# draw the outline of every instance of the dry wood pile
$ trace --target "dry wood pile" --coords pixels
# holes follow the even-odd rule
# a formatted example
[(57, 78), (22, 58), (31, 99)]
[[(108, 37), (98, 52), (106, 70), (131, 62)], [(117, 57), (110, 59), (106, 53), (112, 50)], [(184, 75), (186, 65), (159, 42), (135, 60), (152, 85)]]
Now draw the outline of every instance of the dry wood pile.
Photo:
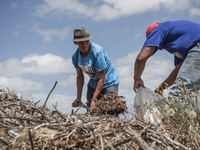
[(131, 116), (122, 118), (114, 117), (111, 115), (101, 115), (103, 116), (91, 115), (89, 112), (85, 114), (63, 114), (59, 112), (55, 106), (53, 112), (43, 107), (38, 107), (36, 103), (19, 98), (12, 92), (6, 92), (2, 90), (0, 92), (0, 149), (3, 150), (17, 149), (22, 150), (56, 150), (79, 149), (102, 149), (106, 150), (110, 149), (123, 150), (121, 149), (144, 150), (172, 150), (189, 149), (187, 144), (184, 140), (184, 138), (176, 138), (177, 140), (173, 140), (176, 135), (171, 134), (162, 127), (143, 123), (135, 118), (133, 114), (128, 114)]

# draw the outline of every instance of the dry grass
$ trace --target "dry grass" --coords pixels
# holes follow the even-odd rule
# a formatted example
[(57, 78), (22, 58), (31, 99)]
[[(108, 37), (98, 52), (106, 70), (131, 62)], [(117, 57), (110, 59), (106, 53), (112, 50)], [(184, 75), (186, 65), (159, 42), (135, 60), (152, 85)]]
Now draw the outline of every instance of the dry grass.
[(154, 103), (150, 105), (150, 112), (153, 108), (157, 108), (160, 112), (159, 119), (161, 119), (163, 126), (170, 135), (172, 135), (175, 140), (179, 139), (180, 140), (185, 140), (185, 143), (189, 143), (193, 145), (195, 147), (200, 149), (200, 101), (199, 103), (200, 97), (199, 90), (197, 86), (194, 86), (195, 90), (194, 92), (189, 92), (182, 81), (181, 83), (177, 84), (176, 88), (181, 90), (180, 91), (176, 96), (170, 96), (173, 94), (169, 94), (168, 98), (163, 97)]

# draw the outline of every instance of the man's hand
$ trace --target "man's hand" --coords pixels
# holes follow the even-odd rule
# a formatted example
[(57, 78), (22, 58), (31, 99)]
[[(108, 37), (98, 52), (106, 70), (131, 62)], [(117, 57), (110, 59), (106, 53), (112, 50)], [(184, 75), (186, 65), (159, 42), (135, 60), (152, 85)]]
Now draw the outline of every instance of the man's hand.
[(157, 47), (153, 46), (147, 46), (146, 48), (145, 46), (137, 56), (136, 61), (135, 59), (134, 72), (134, 90), (136, 93), (136, 89), (140, 87), (140, 86), (144, 87), (144, 84), (142, 79), (141, 78), (143, 71), (145, 67), (146, 62), (148, 59), (148, 58), (152, 56), (152, 55), (155, 51)]
[(73, 104), (72, 102), (72, 107), (78, 107), (82, 104), (81, 99), (76, 98), (78, 99), (74, 100)]
[[(98, 80), (97, 86), (94, 93), (93, 98), (96, 99), (97, 99), (97, 98), (101, 92), (104, 85), (106, 79), (105, 76), (105, 69), (101, 71), (97, 71), (98, 76), (99, 78), (99, 82)], [(95, 106), (95, 101), (92, 100), (90, 106), (90, 112), (92, 112)]]
[(134, 80), (134, 91), (137, 92), (137, 91), (136, 88), (137, 90), (140, 86), (144, 87), (144, 83), (142, 79), (141, 78), (137, 80)]
[(161, 94), (162, 91), (163, 93), (163, 88), (160, 86), (158, 87), (153, 91), (156, 93)]
[(91, 101), (90, 108), (90, 112), (92, 112), (95, 106), (95, 101)]

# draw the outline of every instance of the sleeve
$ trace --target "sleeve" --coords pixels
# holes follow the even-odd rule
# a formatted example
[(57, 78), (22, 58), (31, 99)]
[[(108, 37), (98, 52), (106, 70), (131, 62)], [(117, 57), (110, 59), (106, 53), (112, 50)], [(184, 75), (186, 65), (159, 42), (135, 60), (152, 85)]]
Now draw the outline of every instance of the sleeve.
[(96, 71), (102, 71), (106, 68), (107, 64), (106, 66), (105, 53), (104, 55), (103, 51), (101, 51), (97, 53), (95, 60), (95, 67)]
[(78, 58), (77, 53), (74, 53), (72, 56), (72, 62), (75, 68), (79, 68), (78, 63)]
[(159, 48), (164, 48), (162, 47), (165, 41), (165, 30), (161, 29), (157, 29), (159, 30), (152, 30), (152, 31), (147, 38), (142, 48), (149, 46), (155, 46)]

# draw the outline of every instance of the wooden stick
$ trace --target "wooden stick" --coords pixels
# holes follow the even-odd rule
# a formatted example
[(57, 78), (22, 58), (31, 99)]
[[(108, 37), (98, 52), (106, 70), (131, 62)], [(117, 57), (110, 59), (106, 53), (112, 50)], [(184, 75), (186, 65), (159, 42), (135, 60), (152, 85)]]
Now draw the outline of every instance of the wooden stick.
[(128, 138), (118, 143), (113, 144), (113, 147), (116, 147), (120, 145), (125, 144), (131, 141), (132, 140), (133, 140), (132, 136), (131, 138)]
[(32, 150), (34, 150), (34, 148), (32, 138), (30, 129), (29, 127), (28, 131), (30, 139), (31, 146)]
[(81, 107), (84, 108), (88, 110), (90, 107), (89, 107), (85, 105), (87, 102), (84, 104), (79, 106), (79, 108), (74, 112), (74, 116), (76, 113)]
[(37, 110), (49, 123), (50, 121), (41, 110), (36, 107), (32, 106), (32, 108)]
[(52, 106), (54, 107), (56, 111), (61, 117), (62, 118), (63, 118), (65, 122), (66, 120), (66, 119), (57, 109), (55, 105)]
[[(90, 140), (94, 140), (96, 138), (93, 136), (91, 137), (90, 137), (86, 139), (78, 140), (73, 144), (68, 146), (67, 148), (69, 148), (69, 149), (74, 147), (79, 143), (86, 142)], [(116, 132), (129, 125), (125, 125), (125, 126), (119, 128), (115, 130), (106, 132), (104, 133), (98, 133), (96, 136), (96, 137), (101, 136), (102, 137), (107, 136)]]
[(147, 150), (151, 150), (151, 149), (145, 141), (144, 141), (140, 135), (141, 134), (139, 134), (133, 130), (129, 125), (128, 127), (129, 129), (133, 135), (133, 137), (138, 143), (142, 149)]
[(8, 117), (0, 117), (0, 119), (5, 118), (16, 119), (20, 120), (24, 120), (36, 122), (43, 123), (41, 120), (29, 119), (29, 118), (15, 117), (10, 117), (6, 116)]
[(54, 89), (57, 83), (57, 81), (56, 81), (53, 88), (52, 89), (48, 95), (44, 104), (43, 107), (44, 108), (51, 93)]

